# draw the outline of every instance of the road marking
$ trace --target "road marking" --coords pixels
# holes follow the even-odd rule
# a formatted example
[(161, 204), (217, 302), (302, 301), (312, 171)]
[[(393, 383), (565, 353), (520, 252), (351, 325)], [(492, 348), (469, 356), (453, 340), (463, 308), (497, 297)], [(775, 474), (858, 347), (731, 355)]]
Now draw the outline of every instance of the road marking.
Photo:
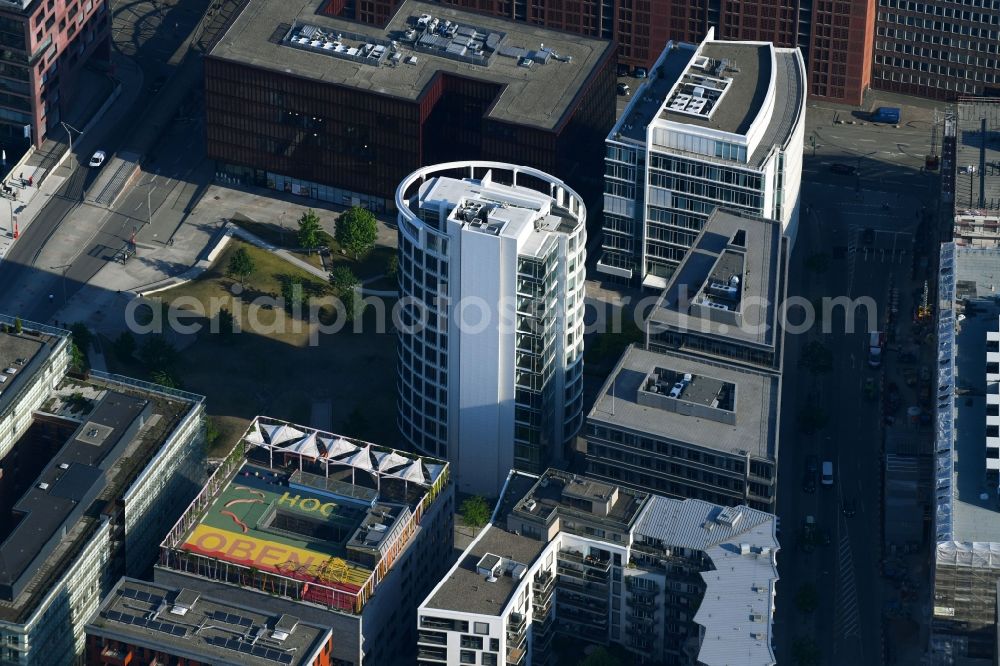
[(836, 624), (840, 634), (845, 638), (852, 636), (860, 636), (860, 616), (853, 560), (848, 536), (846, 530), (838, 543), (838, 602), (836, 612)]

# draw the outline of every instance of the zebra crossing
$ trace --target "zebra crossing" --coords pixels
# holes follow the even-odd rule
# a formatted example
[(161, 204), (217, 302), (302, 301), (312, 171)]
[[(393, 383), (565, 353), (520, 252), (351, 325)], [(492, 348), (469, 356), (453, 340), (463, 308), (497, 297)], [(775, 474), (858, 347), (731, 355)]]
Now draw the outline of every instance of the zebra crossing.
[(841, 532), (838, 544), (838, 599), (836, 616), (837, 634), (845, 639), (852, 636), (860, 637), (860, 618), (855, 571), (849, 538), (845, 527)]

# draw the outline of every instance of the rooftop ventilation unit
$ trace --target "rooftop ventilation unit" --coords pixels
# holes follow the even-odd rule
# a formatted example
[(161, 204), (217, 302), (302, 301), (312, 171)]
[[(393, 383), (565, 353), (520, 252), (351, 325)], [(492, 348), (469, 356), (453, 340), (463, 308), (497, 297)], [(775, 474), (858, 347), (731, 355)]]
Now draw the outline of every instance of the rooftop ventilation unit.
[(742, 511), (734, 507), (724, 507), (719, 513), (716, 518), (717, 523), (731, 527), (735, 527), (742, 517)]
[(487, 581), (491, 578), (495, 578), (496, 574), (500, 569), (503, 563), (503, 559), (493, 553), (485, 553), (477, 564), (477, 574), (487, 577)]

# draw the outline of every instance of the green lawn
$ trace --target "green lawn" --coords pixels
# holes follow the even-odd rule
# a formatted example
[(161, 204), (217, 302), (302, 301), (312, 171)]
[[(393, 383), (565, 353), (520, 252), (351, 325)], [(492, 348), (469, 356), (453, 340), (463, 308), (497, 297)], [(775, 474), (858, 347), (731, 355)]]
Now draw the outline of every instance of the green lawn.
[[(377, 246), (366, 255), (358, 259), (346, 254), (338, 243), (328, 234), (324, 232), (321, 245), (330, 248), (330, 254), (325, 258), (327, 271), (338, 265), (346, 263), (352, 270), (361, 280), (385, 274), (388, 259), (397, 253), (395, 248)], [(253, 221), (237, 215), (232, 222), (261, 238), (266, 242), (275, 246), (293, 250), (298, 257), (319, 268), (323, 268), (324, 264), (317, 252), (307, 253), (298, 250), (297, 232), (297, 222), (293, 220), (284, 220), (284, 230), (278, 223)]]
[[(399, 445), (395, 421), (395, 334), (387, 324), (388, 331), (377, 334), (373, 311), (366, 314), (360, 332), (355, 333), (351, 324), (336, 333), (316, 333), (319, 327), (285, 313), (281, 308), (250, 304), (255, 298), (280, 296), (282, 280), (302, 281), (308, 294), (330, 295), (329, 285), (271, 253), (234, 239), (213, 265), (200, 278), (156, 295), (164, 301), (189, 310), (194, 304), (208, 315), (188, 320), (203, 325), (200, 333), (168, 337), (181, 353), (173, 374), (185, 389), (207, 396), (207, 410), (224, 434), (212, 449), (219, 453), (231, 445), (255, 415), (262, 414), (309, 425), (314, 398), (333, 400), (333, 429), (344, 435), (365, 438), (388, 446)], [(257, 267), (239, 295), (233, 293), (239, 282), (224, 275), (231, 254), (241, 247), (247, 250)], [(222, 335), (210, 331), (211, 320), (222, 306), (239, 315), (244, 329), (238, 334)], [(140, 376), (147, 376), (139, 361), (118, 359), (107, 354), (112, 370)], [(322, 309), (319, 320), (328, 324), (333, 320), (332, 309)], [(386, 312), (391, 312), (392, 302), (386, 304)]]

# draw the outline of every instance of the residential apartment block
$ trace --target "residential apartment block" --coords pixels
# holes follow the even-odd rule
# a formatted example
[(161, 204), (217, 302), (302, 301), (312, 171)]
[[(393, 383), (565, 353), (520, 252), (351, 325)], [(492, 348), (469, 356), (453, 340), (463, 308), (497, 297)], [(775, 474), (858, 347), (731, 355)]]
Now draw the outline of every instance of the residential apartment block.
[(945, 116), (941, 163), (942, 177), (942, 201), (945, 206), (952, 205), (954, 220), (952, 237), (957, 246), (964, 247), (996, 247), (1000, 239), (1000, 144), (996, 141), (1000, 133), (1000, 99), (986, 98), (965, 98), (948, 111)]
[(582, 642), (619, 644), (639, 658), (666, 664), (763, 666), (776, 664), (771, 644), (778, 544), (772, 515), (743, 506), (725, 508), (697, 500), (674, 500), (550, 469), (539, 478), (512, 471), (491, 521), (418, 608), (418, 662), (420, 666), (472, 664), (530, 666), (554, 663), (553, 635), (562, 633)]
[(7, 332), (0, 333), (0, 367), (5, 367), (2, 397), (15, 437), (4, 443), (0, 497), (4, 505), (0, 522), (0, 662), (44, 666), (75, 663), (84, 652), (84, 625), (99, 606), (101, 598), (123, 574), (136, 575), (148, 569), (156, 557), (156, 544), (196, 490), (201, 470), (204, 430), (202, 397), (121, 377), (92, 372), (87, 380), (66, 376), (69, 332), (26, 321), (19, 333), (12, 317), (0, 317)]
[(415, 608), (440, 575), (452, 549), (454, 503), (448, 463), (264, 417), (257, 417), (162, 542), (154, 577), (157, 584), (194, 591), (225, 603), (265, 609), (273, 615), (283, 614), (332, 630), (331, 665), (340, 666), (413, 662)]
[(80, 70), (88, 63), (110, 64), (111, 34), (111, 14), (107, 0), (13, 0), (0, 5), (0, 42), (3, 46), (3, 58), (0, 67), (0, 135), (6, 145), (21, 143), (27, 136), (33, 145), (40, 146), (50, 133), (58, 133), (60, 140), (66, 135), (60, 124), (62, 108), (67, 108), (77, 88)]
[(419, 167), (455, 160), (484, 159), (515, 162), (558, 174), (584, 192), (599, 182), (602, 142), (615, 117), (615, 52), (611, 44), (430, 3), (407, 0), (394, 9), (388, 22), (373, 26), (329, 15), (326, 0), (306, 0), (290, 6), (279, 0), (250, 0), (205, 58), (207, 154), (216, 161), (217, 179), (247, 183), (343, 205), (361, 205), (376, 211), (391, 209), (397, 184)]
[(710, 215), (719, 206), (777, 220), (792, 246), (797, 231), (807, 85), (803, 60), (799, 50), (775, 48), (771, 43), (716, 41), (712, 30), (700, 45), (669, 43), (650, 73), (650, 79), (638, 90), (606, 140), (604, 211), (602, 253), (596, 269), (609, 279), (662, 290), (696, 240)]
[(586, 229), (586, 209), (580, 197), (562, 181), (532, 168), (489, 162), (458, 162), (419, 169), (401, 183), (397, 192), (399, 239), (399, 281), (403, 302), (399, 351), (399, 426), (404, 437), (416, 450), (450, 460), (461, 491), (496, 497), (511, 467), (539, 473), (571, 445), (582, 423), (584, 298)]
[(184, 664), (188, 666), (245, 666), (249, 664), (288, 666), (331, 666), (332, 634), (330, 628), (304, 622), (293, 616), (224, 602), (191, 590), (171, 588), (126, 577), (120, 580), (102, 602), (99, 611), (86, 627), (87, 641), (86, 663), (90, 666), (121, 666), (125, 664)]
[(722, 361), (713, 361), (684, 354), (654, 352), (631, 346), (626, 350), (599, 393), (586, 421), (587, 473), (596, 478), (670, 497), (699, 499), (725, 506), (745, 504), (760, 510), (774, 511), (776, 499), (780, 404), (780, 375)]
[(654, 351), (677, 351), (711, 360), (743, 364), (780, 373), (782, 367), (783, 339), (783, 304), (786, 297), (789, 241), (778, 222), (716, 207), (646, 320), (646, 347)]
[(929, 0), (918, 2), (911, 0), (878, 0), (872, 86), (879, 89), (939, 99), (951, 99), (1000, 91), (1000, 2), (996, 0)]

